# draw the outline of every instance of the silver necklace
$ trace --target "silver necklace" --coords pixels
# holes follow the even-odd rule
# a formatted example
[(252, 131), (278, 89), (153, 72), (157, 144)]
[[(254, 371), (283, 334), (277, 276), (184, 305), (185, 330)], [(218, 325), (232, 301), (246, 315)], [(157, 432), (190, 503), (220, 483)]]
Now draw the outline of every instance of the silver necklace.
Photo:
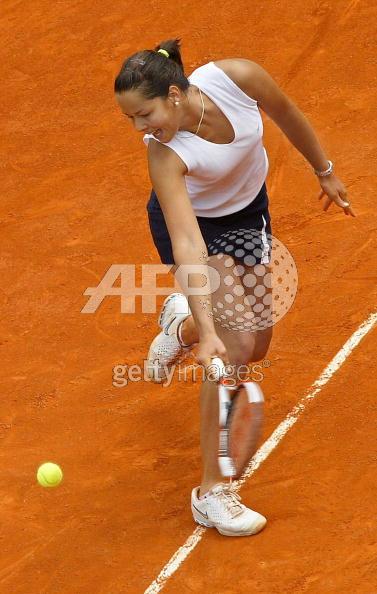
[[(201, 124), (203, 120), (205, 110), (204, 105), (204, 103), (201, 90), (202, 89), (198, 88), (200, 95), (202, 106), (202, 112), (199, 124), (195, 133), (190, 133), (193, 135), (197, 135), (200, 128)], [(181, 136), (184, 138), (190, 137), (192, 136)]]

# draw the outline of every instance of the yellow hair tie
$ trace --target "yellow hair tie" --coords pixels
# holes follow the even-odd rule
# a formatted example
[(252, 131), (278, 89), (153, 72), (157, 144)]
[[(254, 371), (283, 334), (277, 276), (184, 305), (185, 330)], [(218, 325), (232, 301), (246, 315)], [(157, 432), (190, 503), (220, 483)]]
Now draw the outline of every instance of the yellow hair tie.
[(159, 49), (157, 53), (160, 53), (164, 55), (168, 58), (170, 57), (168, 51), (164, 49)]

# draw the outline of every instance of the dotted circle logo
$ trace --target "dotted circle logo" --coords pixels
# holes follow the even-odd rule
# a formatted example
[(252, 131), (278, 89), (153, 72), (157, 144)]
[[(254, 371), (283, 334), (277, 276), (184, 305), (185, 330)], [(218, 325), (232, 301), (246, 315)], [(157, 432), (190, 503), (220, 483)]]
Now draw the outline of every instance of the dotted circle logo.
[(220, 286), (216, 294), (212, 294), (213, 319), (228, 329), (242, 331), (255, 331), (264, 329), (273, 325), (285, 315), (293, 303), (297, 290), (298, 282), (297, 269), (290, 253), (283, 243), (269, 233), (256, 230), (239, 229), (235, 231), (227, 232), (215, 239), (208, 247), (208, 253), (216, 256), (217, 263), (212, 264), (220, 274)]

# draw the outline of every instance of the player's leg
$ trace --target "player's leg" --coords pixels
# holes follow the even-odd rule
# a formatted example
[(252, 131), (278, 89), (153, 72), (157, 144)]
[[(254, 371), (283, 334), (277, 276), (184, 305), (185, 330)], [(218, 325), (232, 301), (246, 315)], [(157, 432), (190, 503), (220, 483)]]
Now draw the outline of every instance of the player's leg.
[[(234, 370), (233, 377), (234, 381), (239, 382), (249, 379), (248, 364), (262, 359), (267, 353), (272, 336), (272, 326), (257, 330), (256, 313), (262, 313), (251, 309), (258, 304), (263, 304), (265, 311), (269, 312), (268, 307), (270, 300), (264, 297), (271, 292), (269, 288), (265, 291), (255, 289), (264, 285), (260, 268), (241, 266), (236, 263), (231, 267), (223, 265), (229, 264), (229, 260), (219, 259), (211, 256), (209, 262), (218, 272), (220, 276), (220, 287), (211, 295), (215, 329), (217, 334), (225, 345), (231, 365)], [(217, 387), (213, 382), (203, 381), (200, 394), (201, 422), (201, 446), (203, 471), (200, 491), (201, 495), (222, 479), (218, 465), (218, 408)], [(231, 319), (238, 320), (237, 324), (247, 330), (243, 332), (236, 328), (230, 329), (226, 327)], [(224, 319), (217, 314), (222, 311), (227, 312)], [(247, 323), (252, 326), (243, 326)], [(269, 319), (265, 314), (264, 319)]]
[[(230, 485), (226, 484), (220, 470), (218, 460), (219, 432), (219, 404), (216, 384), (206, 379), (202, 383), (200, 394), (200, 435), (202, 458), (202, 476), (200, 486), (193, 489), (191, 496), (191, 508), (195, 521), (210, 527), (215, 527), (222, 534), (235, 536), (257, 534), (266, 524), (266, 517), (244, 505), (240, 505), (239, 496), (233, 493)], [(270, 327), (259, 330), (242, 332), (236, 328), (230, 329), (225, 327), (223, 318), (214, 314), (214, 323), (216, 332), (226, 347), (230, 362), (234, 367), (234, 379), (240, 381), (248, 379), (240, 373), (239, 365), (247, 366), (250, 361), (262, 358), (266, 353), (271, 339), (272, 331)], [(240, 276), (238, 282), (232, 283), (233, 287), (239, 287), (234, 294), (239, 298), (232, 303), (234, 308), (238, 304), (245, 303), (245, 298), (252, 293), (247, 291), (250, 278), (246, 278), (246, 273), (252, 274), (252, 270), (244, 270), (245, 286)], [(212, 308), (222, 309), (217, 305), (224, 303), (226, 295), (230, 295), (229, 288), (224, 288), (224, 283), (220, 283), (220, 287), (212, 296)], [(247, 300), (246, 305), (254, 304), (254, 299)], [(222, 276), (221, 264), (216, 264), (219, 268)], [(240, 314), (240, 307), (234, 311)], [(250, 308), (242, 311), (248, 312)], [(252, 319), (246, 316), (246, 320)], [(227, 315), (226, 320), (231, 318)]]

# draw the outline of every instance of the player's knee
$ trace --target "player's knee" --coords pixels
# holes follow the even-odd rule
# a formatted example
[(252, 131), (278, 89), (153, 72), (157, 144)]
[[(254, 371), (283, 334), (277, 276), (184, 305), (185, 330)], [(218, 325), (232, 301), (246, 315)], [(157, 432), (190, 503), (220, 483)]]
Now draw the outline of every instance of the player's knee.
[(272, 327), (265, 330), (257, 332), (244, 333), (240, 338), (237, 347), (237, 351), (232, 353), (233, 364), (238, 365), (244, 365), (250, 362), (259, 361), (265, 357), (268, 351), (272, 337)]
[(262, 332), (257, 332), (252, 351), (250, 361), (254, 362), (264, 359), (267, 354), (271, 342), (272, 336), (272, 327), (267, 329)]
[(263, 345), (258, 345), (258, 347), (255, 347), (252, 353), (250, 360), (252, 362), (256, 362), (261, 360), (265, 358), (268, 352), (269, 346), (269, 344), (265, 344)]
[(243, 338), (238, 341), (237, 347), (232, 349), (228, 352), (231, 364), (235, 369), (246, 365), (252, 360), (252, 354), (254, 349), (254, 345), (250, 341), (245, 338)]

